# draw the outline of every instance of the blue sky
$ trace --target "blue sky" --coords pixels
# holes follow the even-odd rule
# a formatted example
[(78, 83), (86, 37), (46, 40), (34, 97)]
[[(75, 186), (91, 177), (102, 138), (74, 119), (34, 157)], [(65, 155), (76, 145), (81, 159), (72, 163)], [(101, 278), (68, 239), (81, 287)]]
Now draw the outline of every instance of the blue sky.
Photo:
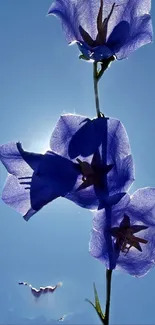
[[(70, 324), (100, 324), (99, 320), (90, 306), (85, 302), (85, 298), (93, 299), (93, 284), (95, 280), (103, 307), (105, 300), (105, 271), (104, 266), (90, 256), (88, 250), (89, 236), (92, 224), (92, 217), (91, 213), (75, 205), (71, 202), (61, 198), (48, 205), (37, 214), (27, 223), (22, 218), (16, 211), (12, 210), (1, 201), (0, 206), (0, 259), (1, 263), (0, 272), (0, 324), (37, 324), (50, 323), (65, 314), (69, 315), (63, 323)], [(55, 124), (61, 114), (70, 112), (95, 117), (95, 110), (92, 77), (92, 65), (78, 59), (78, 50), (76, 46), (68, 46), (62, 31), (59, 21), (54, 17), (45, 17), (51, 1), (44, 0), (1, 0), (0, 21), (0, 38), (1, 42), (0, 61), (0, 144), (12, 141), (18, 141), (22, 142), (24, 149), (36, 152), (45, 152), (49, 147), (49, 139)], [(154, 102), (155, 90), (155, 44), (151, 44), (140, 49), (126, 60), (113, 63), (100, 82), (100, 99), (102, 111), (108, 116), (116, 117), (122, 121), (126, 128), (129, 136), (136, 169), (136, 180), (130, 191), (147, 186), (155, 186), (155, 158), (154, 149), (155, 133), (154, 129), (155, 113)], [(118, 271), (114, 272), (112, 290), (111, 317), (111, 324), (155, 324), (154, 304), (155, 298), (155, 269), (153, 269), (143, 278), (137, 279)], [(18, 281), (27, 281), (38, 287), (42, 285), (53, 285), (62, 280), (63, 284), (52, 296), (44, 297), (36, 303), (27, 287), (18, 287)], [(0, 164), (0, 190), (2, 190), (7, 173), (4, 167)], [(152, 0), (152, 18), (155, 25), (155, 5)]]

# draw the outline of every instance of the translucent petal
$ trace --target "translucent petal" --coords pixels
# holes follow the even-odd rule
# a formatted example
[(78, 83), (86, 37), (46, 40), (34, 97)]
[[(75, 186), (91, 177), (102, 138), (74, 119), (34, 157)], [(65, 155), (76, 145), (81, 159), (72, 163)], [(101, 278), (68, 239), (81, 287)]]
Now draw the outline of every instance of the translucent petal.
[(75, 183), (79, 172), (72, 162), (51, 152), (48, 152), (44, 155), (40, 155), (26, 152), (21, 147), (21, 145), (15, 143), (11, 143), (0, 147), (0, 158), (3, 163), (11, 175), (9, 175), (3, 191), (2, 197), (5, 203), (15, 209), (23, 215), (26, 221), (37, 211), (40, 210), (43, 206), (57, 197), (66, 195), (71, 190)]
[(150, 268), (154, 266), (155, 262), (155, 227), (150, 227), (146, 230), (140, 231), (135, 235), (143, 239), (148, 240), (148, 244), (140, 244), (142, 251), (142, 252), (139, 251), (133, 247), (132, 247), (126, 255), (122, 253), (120, 253), (120, 254), (117, 261), (117, 267), (123, 269), (130, 274), (137, 277), (144, 276), (150, 269)]
[(89, 250), (92, 256), (93, 256), (98, 259), (105, 264), (107, 268), (111, 268), (112, 269), (116, 267), (117, 257), (117, 255), (113, 248), (113, 244), (111, 235), (110, 230), (113, 226), (118, 226), (119, 222), (123, 217), (123, 213), (125, 208), (128, 204), (130, 200), (130, 198), (128, 194), (126, 194), (119, 202), (116, 206), (106, 208), (95, 213), (94, 212), (93, 225), (93, 229), (91, 233), (91, 236), (89, 246)]
[(0, 159), (1, 161), (4, 165), (9, 173), (15, 175), (21, 176), (23, 175), (23, 171), (29, 173), (30, 173), (30, 177), (32, 175), (33, 171), (37, 169), (39, 164), (40, 163), (43, 156), (42, 154), (29, 153), (23, 150), (20, 143), (11, 142), (11, 143), (6, 144), (0, 146)]
[(132, 22), (130, 26), (130, 33), (129, 37), (125, 41), (123, 46), (119, 48), (118, 49), (117, 44), (111, 47), (114, 52), (115, 52), (117, 59), (122, 59), (127, 57), (140, 47), (148, 43), (152, 42), (153, 35), (151, 18), (150, 15), (145, 15), (139, 18), (135, 18)]
[(97, 23), (96, 23), (100, 5), (100, 1), (96, 0), (88, 0), (90, 1), (84, 0), (71, 0), (73, 1), (67, 0), (56, 0), (51, 6), (48, 12), (48, 14), (53, 14), (57, 16), (61, 19), (62, 24), (65, 34), (66, 38), (69, 43), (74, 41), (78, 41), (82, 40), (82, 38), (79, 31), (79, 26), (81, 25), (85, 31), (87, 31), (92, 38), (95, 39), (97, 34)]
[[(130, 186), (134, 179), (134, 172), (132, 156), (130, 154), (130, 147), (127, 134), (122, 124), (118, 120), (103, 118), (99, 118), (91, 120), (85, 117), (74, 115), (66, 115), (61, 116), (52, 135), (50, 144), (52, 150), (65, 157), (73, 160), (73, 162), (77, 163), (77, 158), (90, 164), (92, 163), (93, 155), (99, 152), (101, 163), (102, 166), (111, 165), (113, 166), (106, 176), (103, 174), (103, 182), (104, 184), (103, 189), (93, 185), (88, 187), (85, 189), (78, 191), (77, 190), (82, 183), (82, 174), (78, 176), (77, 182), (73, 190), (68, 193), (66, 197), (85, 208), (94, 209), (98, 208), (99, 206), (103, 207), (107, 204), (115, 204), (119, 197), (113, 197), (118, 193), (125, 192)], [(120, 193), (120, 198), (123, 196)]]
[(127, 213), (132, 219), (134, 223), (134, 219), (142, 222), (148, 226), (155, 226), (155, 188), (151, 188), (150, 187), (146, 188), (138, 189), (131, 197), (131, 201), (127, 209)]
[[(149, 13), (151, 9), (151, 0), (122, 0), (116, 0), (115, 2), (115, 6), (114, 11), (108, 23), (108, 28), (107, 39), (113, 31), (113, 30), (120, 22), (125, 21), (130, 24), (132, 24), (132, 22), (135, 18), (139, 18), (144, 15)], [(114, 2), (113, 0), (104, 0), (104, 16), (105, 16), (109, 13), (112, 6)]]
[[(90, 241), (90, 253), (102, 262), (105, 263), (107, 268), (119, 268), (127, 272), (132, 275), (139, 277), (140, 276), (144, 276), (155, 263), (155, 188), (145, 188), (137, 190), (129, 200), (129, 196), (125, 196), (113, 207), (96, 212), (93, 221), (93, 228)], [(142, 251), (140, 251), (134, 247), (130, 248), (127, 254), (116, 251), (113, 238), (110, 234), (110, 228), (119, 227), (125, 215), (127, 215), (130, 219), (130, 226), (141, 226), (141, 231), (136, 232), (135, 236), (143, 240), (147, 241), (147, 243), (140, 242), (139, 244)]]
[[(102, 21), (108, 18), (106, 38), (105, 42), (100, 46), (94, 47), (93, 43), (96, 39), (98, 34), (97, 25), (97, 21), (100, 5), (100, 0), (71, 0), (56, 0), (51, 6), (49, 10), (49, 14), (53, 14), (57, 16), (61, 19), (64, 31), (68, 42), (77, 42), (81, 51), (85, 57), (96, 61), (100, 61), (116, 54), (117, 59), (122, 59), (127, 57), (134, 51), (140, 47), (152, 41), (152, 33), (153, 35), (151, 19), (149, 14), (151, 7), (151, 0), (116, 0), (113, 11), (110, 17), (108, 17), (114, 4), (114, 0), (103, 0), (103, 12)], [(84, 42), (88, 41), (82, 38), (79, 28), (81, 26), (84, 32), (87, 33), (89, 39), (92, 40), (92, 48)]]

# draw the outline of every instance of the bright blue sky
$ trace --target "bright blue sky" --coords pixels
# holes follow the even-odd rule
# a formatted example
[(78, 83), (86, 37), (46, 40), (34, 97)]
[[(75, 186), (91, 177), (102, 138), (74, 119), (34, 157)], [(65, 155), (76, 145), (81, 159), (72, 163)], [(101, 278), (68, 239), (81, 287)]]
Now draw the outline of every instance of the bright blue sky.
[[(31, 324), (30, 318), (37, 318), (34, 322), (43, 324), (42, 316), (46, 317), (48, 323), (50, 319), (57, 319), (65, 314), (69, 314), (64, 323), (71, 324), (100, 324), (99, 320), (92, 309), (84, 300), (86, 297), (93, 300), (93, 290), (92, 285), (95, 280), (103, 306), (105, 299), (105, 274), (104, 266), (90, 256), (88, 250), (89, 235), (92, 223), (92, 216), (90, 212), (83, 209), (64, 199), (58, 199), (44, 208), (27, 223), (22, 218), (18, 213), (12, 210), (1, 201), (0, 208), (0, 324)], [(0, 115), (0, 144), (12, 141), (21, 141), (25, 149), (37, 152), (44, 152), (49, 146), (49, 138), (53, 128), (60, 114), (70, 112), (94, 117), (95, 112), (92, 77), (92, 65), (78, 59), (78, 51), (76, 46), (68, 46), (63, 35), (59, 21), (53, 17), (45, 17), (50, 4), (51, 0), (1, 0), (0, 21)], [(106, 73), (100, 84), (100, 97), (102, 109), (106, 115), (119, 118), (124, 124), (129, 135), (136, 168), (136, 180), (130, 191), (146, 186), (155, 186), (155, 165), (154, 142), (155, 129), (154, 125), (155, 117), (155, 107), (154, 103), (155, 91), (155, 43), (142, 48), (135, 53), (127, 60), (113, 63), (111, 67)], [(112, 291), (111, 316), (111, 324), (155, 324), (155, 269), (154, 267), (145, 278), (136, 279), (121, 272), (114, 272)], [(46, 285), (53, 285), (62, 280), (64, 285), (56, 291), (53, 296), (43, 298), (36, 304), (27, 287), (18, 287), (17, 281), (28, 281), (35, 286)], [(5, 168), (0, 164), (0, 186), (1, 192), (7, 174)], [(155, 6), (153, 2), (152, 17), (155, 26)]]

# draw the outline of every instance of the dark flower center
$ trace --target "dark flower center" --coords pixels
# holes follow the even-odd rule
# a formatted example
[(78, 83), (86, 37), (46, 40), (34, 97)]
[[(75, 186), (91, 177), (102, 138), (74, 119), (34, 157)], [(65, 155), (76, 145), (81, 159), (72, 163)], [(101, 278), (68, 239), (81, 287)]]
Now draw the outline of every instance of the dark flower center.
[(104, 45), (106, 41), (108, 25), (108, 23), (113, 13), (114, 9), (116, 6), (116, 4), (114, 2), (111, 8), (110, 12), (106, 18), (102, 21), (103, 17), (103, 0), (99, 0), (101, 1), (100, 9), (99, 7), (99, 12), (97, 18), (97, 30), (98, 32), (95, 40), (93, 40), (91, 36), (88, 33), (82, 26), (79, 26), (80, 33), (85, 43), (86, 42), (89, 46), (93, 47), (96, 47), (100, 45)]
[(148, 242), (148, 241), (142, 238), (135, 236), (134, 237), (134, 233), (147, 229), (148, 227), (140, 225), (135, 225), (131, 226), (130, 223), (130, 218), (126, 215), (124, 215), (124, 217), (119, 227), (115, 227), (111, 229), (111, 235), (116, 239), (115, 242), (116, 248), (118, 249), (126, 255), (132, 247), (133, 247), (142, 252), (142, 247), (141, 249), (140, 243), (145, 244), (149, 243)]
[(94, 164), (95, 154), (90, 165), (87, 161), (82, 161), (78, 158), (76, 159), (80, 166), (81, 171), (82, 175), (82, 183), (79, 187), (78, 190), (84, 189), (92, 185), (102, 188), (104, 187), (103, 180), (103, 176), (104, 176), (112, 169), (113, 165), (106, 165), (104, 166), (100, 165)]

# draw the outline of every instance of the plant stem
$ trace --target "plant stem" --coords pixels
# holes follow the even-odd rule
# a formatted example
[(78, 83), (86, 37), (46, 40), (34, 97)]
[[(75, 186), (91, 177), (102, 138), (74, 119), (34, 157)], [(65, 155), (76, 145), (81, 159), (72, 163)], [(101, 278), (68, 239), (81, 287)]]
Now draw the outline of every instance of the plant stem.
[(97, 117), (101, 117), (101, 114), (99, 105), (99, 101), (98, 88), (98, 73), (97, 66), (97, 62), (94, 62), (93, 65), (93, 73), (94, 87), (95, 99), (96, 109)]
[(107, 268), (106, 273), (106, 307), (105, 312), (104, 325), (109, 325), (109, 318), (110, 308), (111, 292), (111, 286), (112, 274), (112, 270), (108, 270)]

